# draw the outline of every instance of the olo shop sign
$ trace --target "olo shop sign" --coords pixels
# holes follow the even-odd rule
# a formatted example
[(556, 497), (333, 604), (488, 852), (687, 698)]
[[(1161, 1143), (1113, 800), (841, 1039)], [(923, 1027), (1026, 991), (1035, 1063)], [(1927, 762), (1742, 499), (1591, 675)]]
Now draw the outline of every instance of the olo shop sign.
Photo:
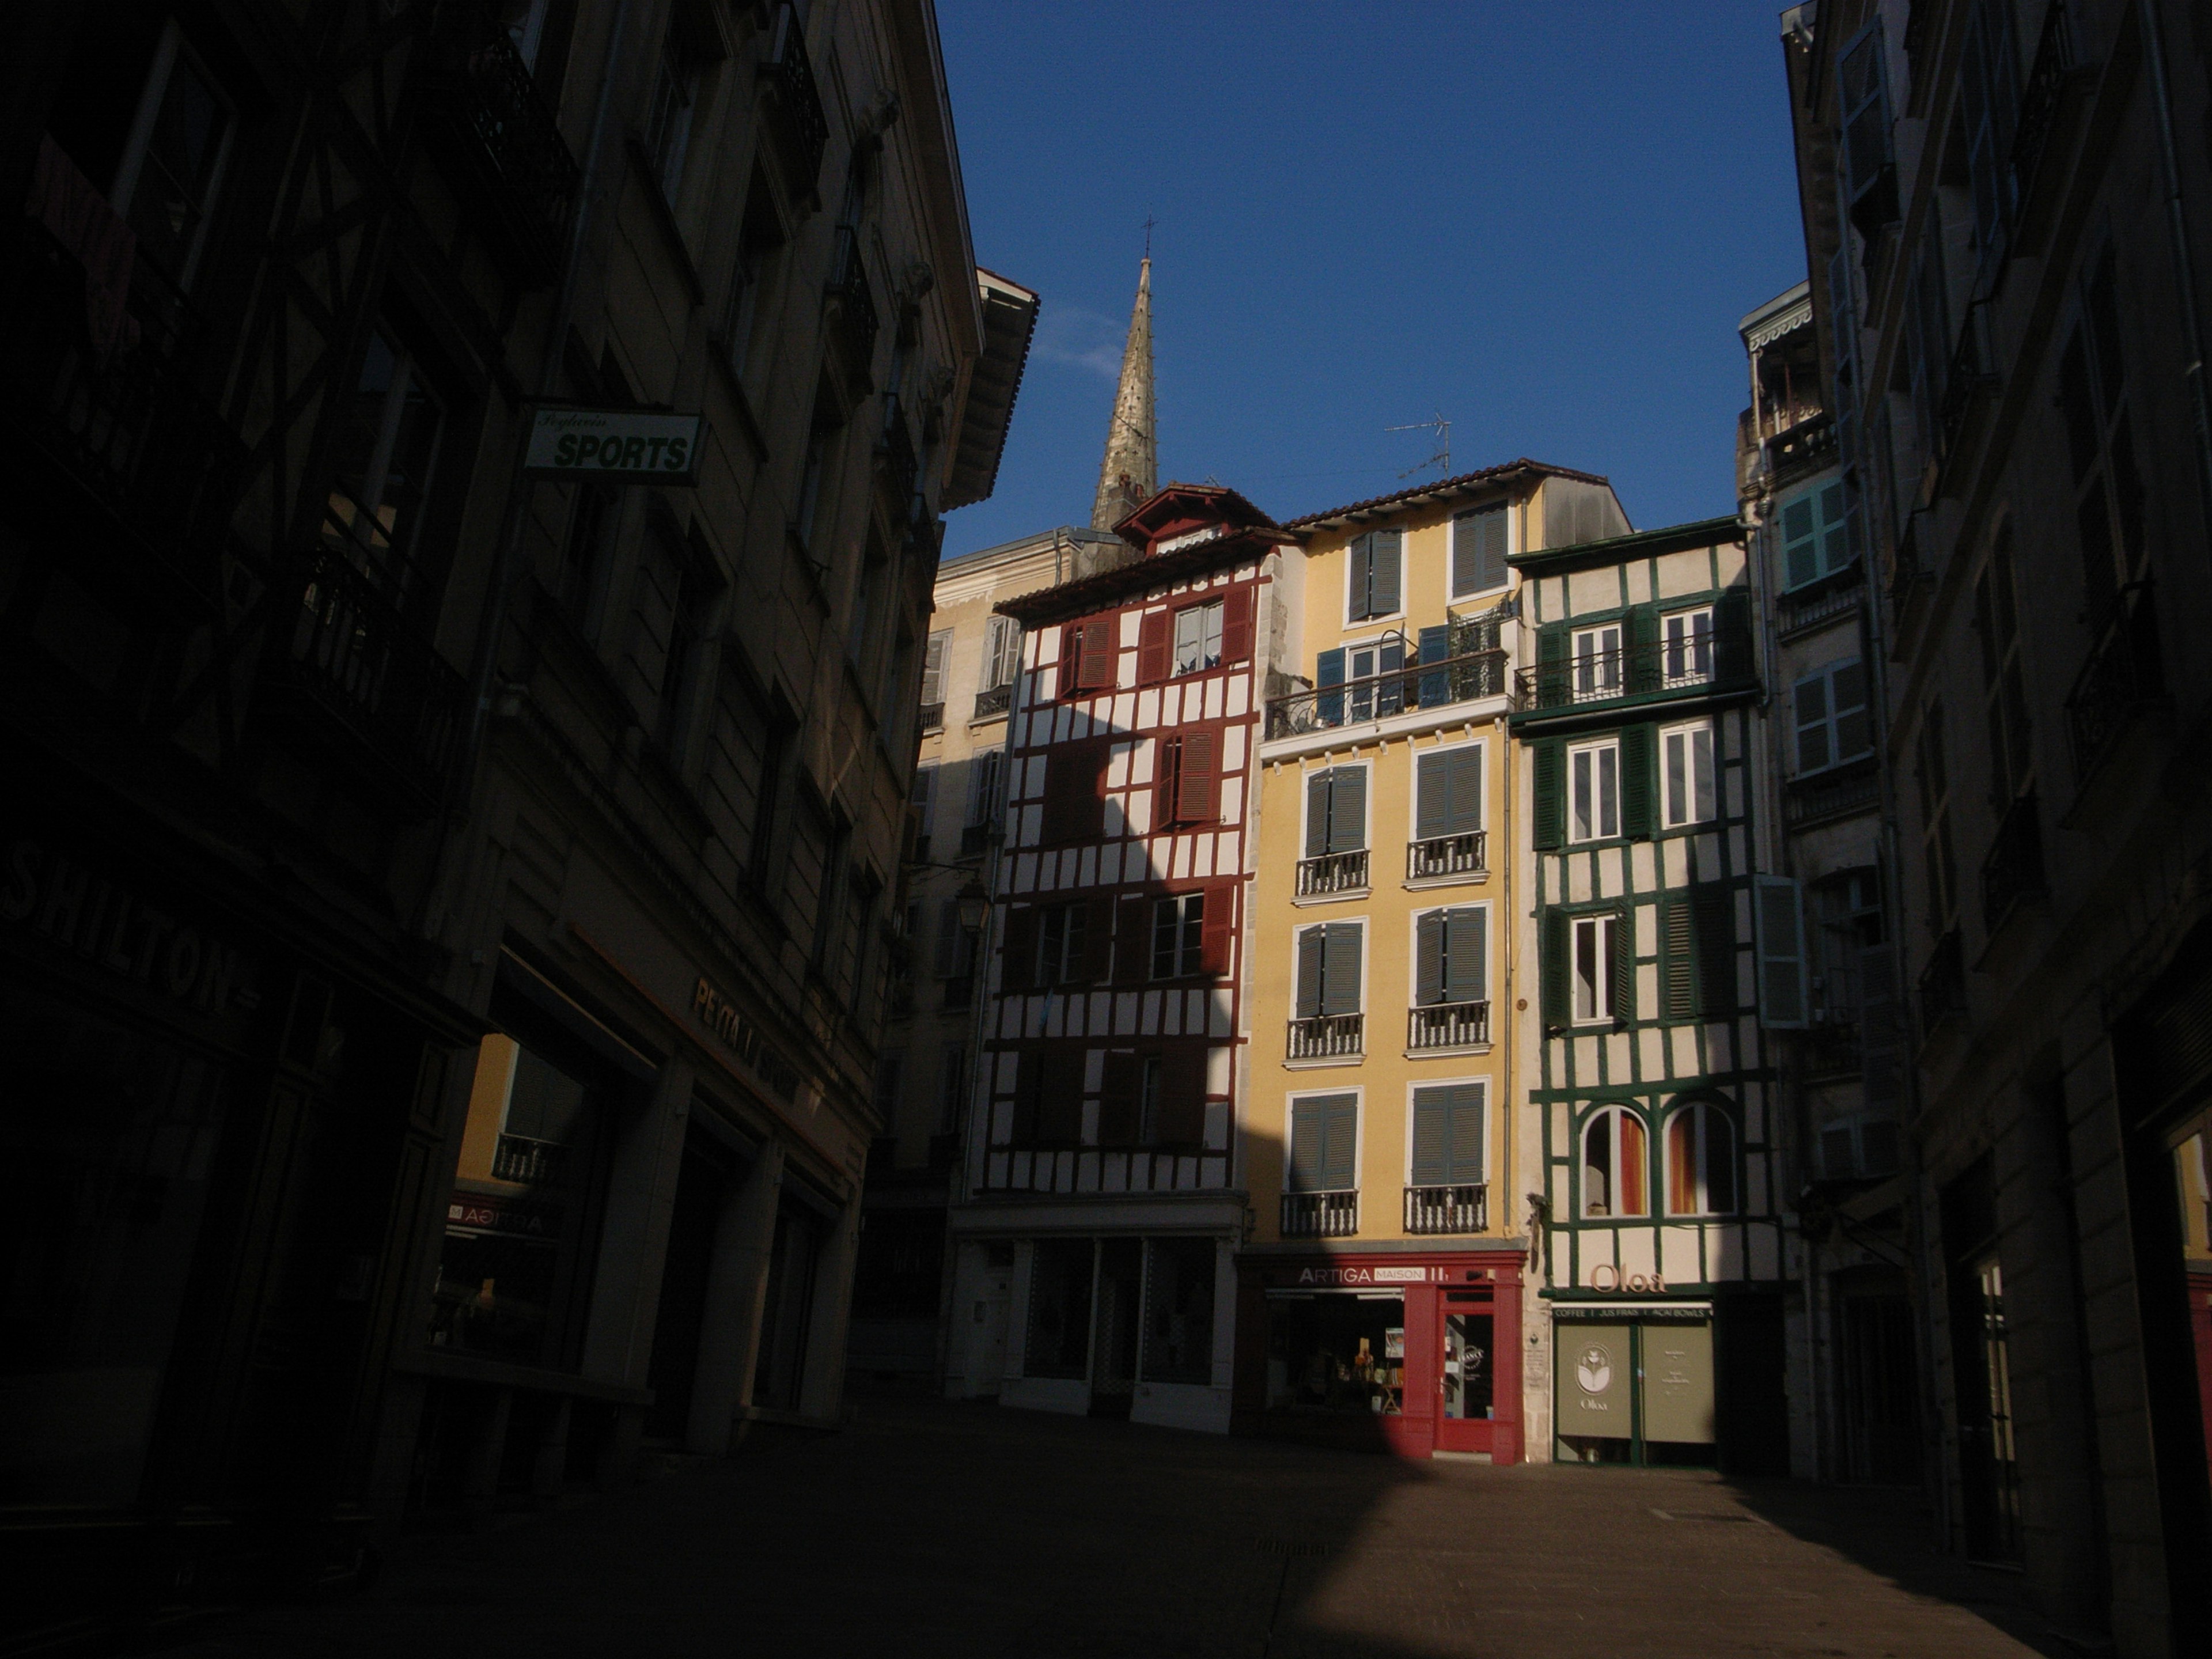
[(685, 486), (696, 484), (705, 422), (702, 415), (542, 406), (533, 410), (524, 469), (532, 476), (562, 480)]
[(1600, 1262), (1591, 1267), (1588, 1277), (1589, 1289), (1603, 1292), (1620, 1292), (1664, 1293), (1668, 1289), (1663, 1277), (1657, 1273), (1625, 1272), (1611, 1263)]

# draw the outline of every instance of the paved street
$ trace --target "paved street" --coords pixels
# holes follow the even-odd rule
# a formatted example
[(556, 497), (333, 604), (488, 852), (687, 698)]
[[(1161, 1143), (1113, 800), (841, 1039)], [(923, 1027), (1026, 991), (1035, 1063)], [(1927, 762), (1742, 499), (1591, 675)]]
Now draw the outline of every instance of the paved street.
[(929, 1655), (1358, 1656), (1802, 1655), (1989, 1656), (2063, 1652), (2006, 1607), (2018, 1581), (1933, 1558), (1914, 1547), (1920, 1523), (1910, 1501), (1774, 1483), (1739, 1486), (1705, 1474), (1449, 1464), (1413, 1469), (1382, 1458), (933, 1402), (880, 1392), (860, 1395), (858, 1421), (842, 1436), (780, 1442), (473, 1535), (407, 1540), (373, 1592), (340, 1603), (243, 1614), (204, 1631), (179, 1652), (195, 1659), (355, 1655), (457, 1656)]

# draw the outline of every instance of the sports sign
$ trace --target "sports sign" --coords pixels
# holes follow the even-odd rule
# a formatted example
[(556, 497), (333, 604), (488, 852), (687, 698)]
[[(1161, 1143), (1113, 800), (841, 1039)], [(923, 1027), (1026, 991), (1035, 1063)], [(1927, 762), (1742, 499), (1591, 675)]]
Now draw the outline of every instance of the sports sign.
[(533, 410), (524, 470), (532, 476), (570, 481), (695, 486), (705, 424), (702, 415), (542, 406)]

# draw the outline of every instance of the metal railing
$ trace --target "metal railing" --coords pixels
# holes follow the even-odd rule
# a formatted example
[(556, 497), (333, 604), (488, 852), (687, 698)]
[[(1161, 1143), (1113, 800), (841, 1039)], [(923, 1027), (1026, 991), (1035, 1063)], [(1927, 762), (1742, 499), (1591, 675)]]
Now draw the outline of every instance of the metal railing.
[(985, 852), (994, 836), (994, 824), (988, 823), (963, 826), (961, 836), (960, 855), (964, 858), (980, 855)]
[(1364, 1054), (1364, 1014), (1353, 1013), (1294, 1018), (1288, 1022), (1286, 1056), (1291, 1060), (1341, 1057), (1356, 1058)]
[(794, 5), (786, 3), (779, 7), (770, 52), (762, 68), (762, 80), (771, 94), (788, 181), (794, 195), (805, 198), (814, 194), (829, 134), (828, 120), (805, 47), (803, 27)]
[(492, 1166), (494, 1178), (527, 1185), (540, 1186), (557, 1183), (564, 1172), (568, 1149), (565, 1145), (501, 1132), (495, 1141)]
[(2021, 900), (2045, 893), (2047, 890), (2037, 794), (2032, 790), (2014, 800), (2003, 815), (1982, 867), (1984, 930), (1993, 935)]
[(2010, 160), (2017, 202), (2024, 205), (2037, 180), (2045, 150), (2077, 59), (2065, 0), (2051, 0), (2045, 9), (2042, 31), (2027, 80), (2021, 87)]
[(975, 696), (972, 718), (978, 720), (1003, 715), (1009, 713), (1012, 687), (1010, 684), (979, 691)]
[(834, 309), (836, 325), (848, 356), (849, 376), (857, 384), (869, 380), (880, 319), (866, 271), (862, 245), (854, 227), (842, 225), (836, 228), (831, 270), (824, 285), (824, 295)]
[(1406, 1187), (1403, 1196), (1403, 1227), (1409, 1235), (1462, 1234), (1480, 1231), (1487, 1225), (1486, 1183)]
[(2153, 586), (2148, 580), (2123, 589), (2100, 628), (2090, 653), (2065, 701), (2076, 777), (2086, 778), (2110, 750), (2120, 732), (2137, 711), (2161, 701), (2165, 695), (2160, 648), (2153, 603)]
[(1473, 1047), (1490, 1042), (1490, 1002), (1482, 1000), (1432, 1004), (1415, 1006), (1408, 1010), (1407, 1047), (1411, 1050), (1431, 1050)]
[(1826, 1076), (1856, 1073), (1862, 1069), (1863, 1052), (1860, 1031), (1856, 1023), (1842, 1022), (1810, 1026), (1802, 1036), (1801, 1054), (1808, 1076)]
[(1784, 821), (1792, 828), (1853, 812), (1873, 810), (1879, 805), (1880, 779), (1874, 758), (1870, 755), (1862, 761), (1850, 763), (1837, 775), (1820, 774), (1788, 781), (1784, 789)]
[(1280, 1196), (1279, 1231), (1284, 1237), (1342, 1237), (1358, 1233), (1358, 1191), (1352, 1189), (1320, 1192), (1285, 1192)]
[(1407, 845), (1407, 879), (1426, 880), (1483, 873), (1486, 871), (1486, 831), (1474, 831), (1413, 841)]
[(1369, 850), (1359, 849), (1304, 859), (1297, 864), (1296, 896), (1302, 897), (1367, 890), (1369, 884)]
[(1785, 596), (1780, 604), (1777, 631), (1785, 638), (1857, 612), (1864, 588), (1863, 568), (1855, 563), (1846, 568), (1848, 577), (1797, 600)]
[(1955, 927), (1938, 940), (1920, 975), (1917, 988), (1923, 1041), (1946, 1019), (1954, 1017), (1963, 1018), (1967, 1012), (1964, 972), (1963, 949), (1960, 933)]
[(1414, 708), (1435, 708), (1504, 694), (1508, 688), (1505, 652), (1487, 649), (1332, 685), (1302, 690), (1267, 702), (1265, 738), (1268, 740), (1376, 720)]
[(1970, 303), (1963, 318), (1956, 346), (1947, 372), (1938, 410), (1939, 455), (1948, 458), (1953, 453), (1978, 395), (1995, 388), (1999, 384), (1988, 338), (1987, 307), (1984, 302)]
[(1525, 712), (1601, 703), (1622, 697), (1669, 691), (1729, 687), (1746, 684), (1751, 677), (1748, 634), (1733, 628), (1723, 632), (1717, 626), (1713, 633), (1683, 641), (1655, 641), (1576, 656), (1519, 671), (1516, 705)]
[(514, 275), (533, 285), (550, 285), (559, 275), (569, 218), (581, 174), (554, 116), (504, 25), (488, 9), (471, 3), (440, 7), (431, 57), (428, 107), (434, 128), (445, 140), (446, 153), (479, 196), (497, 245)]

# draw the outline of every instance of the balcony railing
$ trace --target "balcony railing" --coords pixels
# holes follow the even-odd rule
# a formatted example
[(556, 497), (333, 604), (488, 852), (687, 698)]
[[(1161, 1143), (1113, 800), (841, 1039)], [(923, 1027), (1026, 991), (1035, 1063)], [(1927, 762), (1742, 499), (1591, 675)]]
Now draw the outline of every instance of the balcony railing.
[(491, 1172), (495, 1179), (534, 1186), (557, 1184), (564, 1170), (568, 1148), (564, 1145), (501, 1132), (495, 1143)]
[(1826, 410), (1817, 410), (1765, 441), (1765, 450), (1769, 471), (1776, 476), (1814, 470), (1832, 464), (1837, 453), (1837, 434), (1833, 419)]
[(771, 97), (788, 184), (793, 195), (805, 199), (814, 196), (830, 128), (805, 43), (804, 31), (795, 6), (786, 3), (778, 8), (770, 52), (762, 69), (762, 78)]
[(1364, 1052), (1364, 1014), (1352, 1013), (1295, 1018), (1288, 1022), (1286, 1055), (1291, 1060), (1359, 1057)]
[(1266, 736), (1268, 740), (1384, 718), (1410, 709), (1436, 708), (1503, 694), (1507, 690), (1506, 653), (1486, 649), (1326, 687), (1298, 691), (1267, 702)]
[(1404, 1190), (1403, 1231), (1411, 1235), (1464, 1234), (1481, 1231), (1487, 1224), (1486, 1184), (1472, 1184), (1407, 1187)]
[(1409, 881), (1432, 880), (1480, 874), (1486, 872), (1486, 831), (1472, 831), (1412, 842), (1407, 848), (1407, 878)]
[(1968, 305), (1944, 383), (1938, 410), (1939, 455), (1948, 458), (1953, 454), (1976, 399), (2000, 384), (1994, 366), (1994, 354), (1988, 338), (1987, 305), (1979, 302)]
[(1938, 941), (1919, 977), (1917, 985), (1923, 1042), (1944, 1020), (1954, 1017), (1963, 1018), (1967, 1012), (1962, 945), (1959, 931), (1954, 927)]
[(1751, 682), (1748, 634), (1733, 628), (1686, 641), (1656, 641), (1577, 656), (1519, 671), (1516, 704), (1523, 712), (1557, 709), (1607, 702), (1619, 698), (1662, 692), (1739, 687)]
[(1778, 630), (1784, 638), (1856, 614), (1863, 593), (1863, 568), (1856, 563), (1847, 568), (1847, 576), (1832, 585), (1826, 584), (1801, 598), (1784, 597), (1779, 607)]
[(994, 836), (994, 824), (988, 823), (965, 825), (961, 831), (960, 854), (963, 858), (978, 856), (987, 850)]
[(2003, 815), (1983, 866), (1982, 875), (1985, 932), (1994, 934), (2021, 900), (2047, 891), (2037, 795), (2032, 791), (2016, 799)]
[(1810, 1027), (1802, 1035), (1800, 1051), (1808, 1076), (1830, 1076), (1856, 1073), (1862, 1068), (1863, 1053), (1859, 1028), (1854, 1023), (1831, 1023)]
[(548, 286), (559, 277), (580, 172), (550, 109), (506, 28), (487, 9), (465, 3), (440, 7), (428, 81), (428, 112), (447, 155), (477, 196), (501, 258), (518, 279), (532, 285)]
[(941, 702), (920, 704), (920, 730), (924, 732), (939, 731), (943, 727), (945, 704)]
[(1490, 1003), (1486, 1000), (1432, 1004), (1415, 1006), (1408, 1010), (1407, 1048), (1414, 1051), (1449, 1049), (1481, 1046), (1490, 1042)]
[(893, 393), (884, 399), (884, 421), (877, 451), (884, 494), (896, 514), (903, 514), (911, 503), (917, 471), (917, 459), (905, 410), (899, 395)]
[(977, 692), (975, 699), (972, 719), (980, 720), (1004, 715), (1009, 712), (1012, 687), (1010, 684)]
[(2108, 614), (2066, 701), (2076, 778), (2086, 779), (2112, 747), (2118, 735), (2136, 713), (2163, 700), (2165, 694), (2160, 648), (2154, 608), (2152, 584), (2145, 580), (2125, 588)]
[(1366, 890), (1369, 887), (1369, 851), (1364, 848), (1301, 860), (1297, 866), (1296, 893), (1300, 898)]
[(1354, 1236), (1358, 1231), (1358, 1194), (1356, 1189), (1319, 1192), (1286, 1192), (1280, 1196), (1279, 1230), (1284, 1237), (1339, 1237)]
[(2035, 185), (2045, 151), (2078, 60), (2065, 0), (2049, 0), (2033, 62), (2021, 92), (2010, 161), (2017, 200), (2024, 205)]
[(1784, 804), (1785, 822), (1793, 828), (1859, 811), (1874, 810), (1879, 804), (1880, 780), (1872, 756), (1831, 773), (1821, 773), (1788, 781), (1784, 787)]
[(835, 329), (847, 357), (849, 379), (856, 385), (864, 385), (870, 380), (876, 339), (879, 330), (879, 316), (867, 275), (862, 246), (855, 230), (848, 225), (837, 228), (830, 271), (823, 290), (833, 313)]

